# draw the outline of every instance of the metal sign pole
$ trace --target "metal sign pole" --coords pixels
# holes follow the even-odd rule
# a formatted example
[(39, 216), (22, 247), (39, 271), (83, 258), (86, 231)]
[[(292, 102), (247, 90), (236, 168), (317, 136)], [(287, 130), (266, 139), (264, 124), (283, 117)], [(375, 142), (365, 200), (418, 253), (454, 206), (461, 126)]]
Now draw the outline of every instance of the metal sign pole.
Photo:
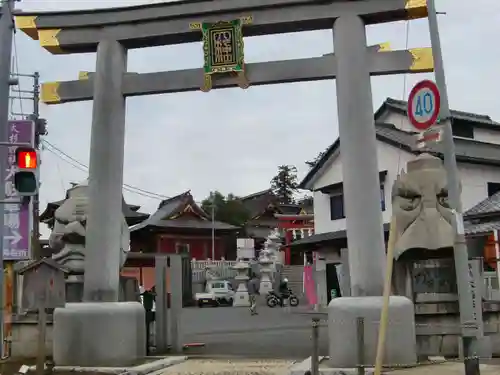
[[(8, 142), (9, 99), (11, 82), (10, 80), (12, 49), (13, 33), (13, 20), (12, 11), (14, 7), (14, 0), (4, 0), (2, 4), (0, 20), (0, 142)], [(3, 257), (4, 247), (4, 222), (5, 206), (0, 203), (0, 302), (3, 307), (4, 299), (4, 261)], [(5, 199), (5, 184), (6, 160), (5, 153), (0, 148), (0, 200)], [(2, 341), (1, 350), (3, 358), (4, 347), (3, 343), (4, 337), (4, 319), (3, 314), (0, 314), (0, 337)]]
[(427, 0), (429, 29), (435, 70), (435, 79), (440, 92), (441, 100), (440, 118), (443, 124), (443, 148), (445, 167), (447, 172), (449, 196), (451, 205), (456, 212), (456, 231), (454, 247), (454, 256), (459, 300), (460, 318), (462, 326), (462, 331), (464, 351), (464, 362), (466, 375), (475, 375), (480, 373), (478, 354), (478, 336), (482, 322), (482, 317), (473, 310), (473, 294), (478, 292), (473, 290), (474, 285), (468, 260), (468, 255), (463, 224), (460, 184), (450, 117), (450, 113), (440, 40), (437, 18), (434, 0)]

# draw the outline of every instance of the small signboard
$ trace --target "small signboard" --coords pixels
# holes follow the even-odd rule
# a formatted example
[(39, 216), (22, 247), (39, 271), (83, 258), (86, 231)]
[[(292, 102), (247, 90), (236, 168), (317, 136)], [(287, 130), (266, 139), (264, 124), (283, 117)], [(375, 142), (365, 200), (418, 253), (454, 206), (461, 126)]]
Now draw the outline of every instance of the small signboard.
[[(31, 231), (32, 223), (31, 204), (15, 204), (5, 203), (4, 224), (4, 241), (3, 254), (4, 260), (12, 260), (16, 261), (30, 259), (30, 253)], [(6, 201), (19, 201), (20, 199), (15, 189), (13, 181), (16, 163), (15, 154), (17, 146), (10, 147), (2, 147), (0, 151), (2, 153), (3, 163), (6, 169), (4, 176), (5, 194)], [(35, 130), (34, 122), (26, 120), (16, 120), (8, 122), (8, 143), (21, 143), (34, 144)]]
[(205, 92), (212, 90), (212, 77), (216, 75), (232, 74), (238, 77), (238, 86), (244, 89), (248, 88), (249, 84), (245, 74), (244, 49), (242, 26), (252, 23), (252, 16), (247, 16), (228, 21), (210, 22), (196, 22), (190, 23), (189, 28), (201, 31), (203, 35), (202, 40), (203, 44), (204, 64), (203, 68), (204, 74), (204, 84), (201, 89)]
[(408, 108), (407, 110), (410, 123), (419, 131), (424, 131), (428, 129), (437, 122), (441, 105), (439, 89), (435, 83), (429, 80), (425, 80), (416, 84), (411, 91), (408, 100)]
[(423, 132), (417, 134), (417, 138), (416, 143), (417, 148), (424, 148), (430, 145), (441, 142), (442, 138), (443, 130), (439, 127), (431, 127), (431, 128)]

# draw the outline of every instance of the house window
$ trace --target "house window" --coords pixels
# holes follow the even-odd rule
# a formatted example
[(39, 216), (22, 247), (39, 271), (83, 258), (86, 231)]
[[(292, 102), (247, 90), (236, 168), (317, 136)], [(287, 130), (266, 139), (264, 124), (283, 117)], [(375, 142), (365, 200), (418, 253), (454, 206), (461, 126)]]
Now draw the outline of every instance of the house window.
[(338, 194), (330, 197), (330, 208), (331, 220), (336, 220), (340, 219), (345, 218), (344, 209), (344, 205), (343, 194)]
[(189, 254), (190, 250), (190, 248), (189, 244), (183, 243), (176, 243), (176, 253), (179, 254)]
[(384, 185), (381, 185), (380, 189), (381, 195), (381, 210), (384, 211), (386, 210), (385, 195), (385, 190)]
[[(330, 197), (330, 208), (331, 220), (336, 220), (340, 219), (345, 218), (344, 207), (344, 203), (343, 194), (337, 194)], [(385, 193), (385, 189), (383, 184), (380, 188), (381, 200), (381, 210), (384, 211), (386, 210)], [(500, 191), (500, 186), (499, 189)]]
[(454, 120), (452, 124), (452, 132), (453, 136), (458, 137), (474, 139), (474, 132), (473, 128), (470, 124), (466, 122), (462, 122), (458, 120)]
[(489, 182), (487, 183), (488, 197), (490, 197), (500, 191), (500, 183)]

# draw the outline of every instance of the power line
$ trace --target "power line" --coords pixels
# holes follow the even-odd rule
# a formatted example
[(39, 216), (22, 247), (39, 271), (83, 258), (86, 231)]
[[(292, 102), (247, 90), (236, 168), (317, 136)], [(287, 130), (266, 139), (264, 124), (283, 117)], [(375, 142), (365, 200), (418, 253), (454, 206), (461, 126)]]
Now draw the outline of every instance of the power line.
[[(43, 139), (41, 141), (44, 146), (44, 150), (46, 150), (56, 156), (61, 160), (81, 171), (88, 174), (89, 169), (87, 165), (79, 161), (62, 150), (47, 140)], [(127, 184), (123, 184), (123, 189), (131, 193), (139, 195), (148, 198), (160, 200), (170, 199), (171, 197), (159, 194), (140, 188)], [(200, 201), (196, 201), (194, 202), (201, 205), (204, 202)]]
[[(46, 146), (46, 150), (52, 153), (59, 158), (64, 161), (83, 172), (88, 173), (88, 166), (74, 158), (50, 142), (46, 140), (42, 140), (42, 143)], [(170, 197), (152, 192), (150, 191), (127, 184), (123, 184), (125, 190), (135, 194), (150, 198), (161, 200), (165, 199), (169, 199)]]

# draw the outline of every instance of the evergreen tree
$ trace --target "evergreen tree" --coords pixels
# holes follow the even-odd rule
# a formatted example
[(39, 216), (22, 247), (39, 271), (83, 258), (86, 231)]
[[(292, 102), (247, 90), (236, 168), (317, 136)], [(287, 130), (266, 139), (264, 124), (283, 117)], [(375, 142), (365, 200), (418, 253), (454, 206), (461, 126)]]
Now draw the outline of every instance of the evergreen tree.
[(243, 226), (249, 219), (250, 214), (239, 198), (232, 194), (231, 193), (225, 196), (218, 191), (211, 192), (209, 197), (205, 198), (202, 202), (201, 207), (210, 216), (212, 212), (212, 204), (214, 207), (214, 214), (215, 220), (238, 226)]
[(284, 204), (290, 204), (294, 203), (294, 196), (297, 191), (298, 187), (297, 176), (297, 170), (295, 166), (289, 165), (282, 165), (278, 167), (278, 171), (277, 175), (272, 178), (271, 183), (271, 187), (274, 193), (278, 199), (279, 203)]

